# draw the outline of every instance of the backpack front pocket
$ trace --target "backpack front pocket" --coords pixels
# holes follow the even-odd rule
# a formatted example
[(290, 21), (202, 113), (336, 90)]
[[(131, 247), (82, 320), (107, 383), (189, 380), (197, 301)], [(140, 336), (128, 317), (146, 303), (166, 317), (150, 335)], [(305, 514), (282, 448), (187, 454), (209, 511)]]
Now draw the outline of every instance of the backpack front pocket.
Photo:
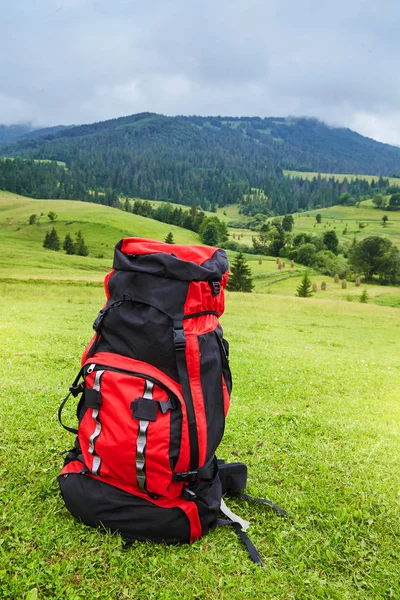
[(94, 363), (85, 368), (85, 391), (84, 400), (86, 407), (79, 429), (79, 442), (86, 467), (91, 475), (101, 477), (106, 482), (124, 489), (155, 495), (165, 495), (171, 485), (172, 475), (179, 459), (181, 443), (182, 413), (179, 399), (160, 381), (144, 373), (136, 373)]

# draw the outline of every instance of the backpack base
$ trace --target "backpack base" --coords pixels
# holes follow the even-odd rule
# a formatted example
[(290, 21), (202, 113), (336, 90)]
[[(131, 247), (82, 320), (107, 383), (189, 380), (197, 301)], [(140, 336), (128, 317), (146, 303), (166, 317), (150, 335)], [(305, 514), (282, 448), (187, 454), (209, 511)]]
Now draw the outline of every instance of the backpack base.
[(218, 474), (211, 485), (199, 484), (199, 489), (193, 490), (196, 495), (194, 500), (188, 501), (181, 497), (169, 502), (169, 507), (159, 506), (157, 499), (150, 500), (134, 495), (100, 480), (79, 472), (62, 472), (58, 478), (61, 493), (67, 509), (79, 521), (91, 527), (102, 528), (120, 534), (124, 539), (144, 541), (149, 540), (156, 542), (169, 544), (190, 543), (204, 535), (217, 524), (222, 492), (221, 485)]

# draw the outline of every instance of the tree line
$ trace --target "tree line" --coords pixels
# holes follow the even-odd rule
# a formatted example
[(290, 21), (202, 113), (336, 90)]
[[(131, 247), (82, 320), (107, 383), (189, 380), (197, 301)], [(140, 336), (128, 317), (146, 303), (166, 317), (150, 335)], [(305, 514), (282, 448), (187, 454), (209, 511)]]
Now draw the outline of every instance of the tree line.
[[(238, 202), (244, 226), (252, 227), (252, 219), (258, 215), (271, 216), (330, 206), (338, 203), (351, 204), (370, 196), (382, 199), (388, 193), (398, 194), (400, 189), (389, 185), (389, 180), (381, 177), (371, 182), (361, 178), (339, 182), (333, 177), (328, 179), (317, 177), (311, 180), (285, 177), (280, 167), (252, 164), (226, 167), (224, 158), (216, 167), (217, 158), (202, 157), (197, 164), (194, 158), (189, 161), (175, 162), (172, 156), (146, 155), (134, 158), (125, 155), (116, 149), (95, 159), (97, 150), (89, 146), (93, 155), (91, 161), (83, 148), (78, 160), (71, 157), (71, 164), (66, 168), (54, 162), (38, 162), (31, 159), (0, 159), (0, 189), (35, 198), (73, 199), (98, 203), (118, 207), (121, 197), (138, 197), (150, 200), (161, 200), (189, 206), (195, 205), (204, 210), (215, 211), (216, 207)], [(391, 201), (394, 209), (395, 200)]]

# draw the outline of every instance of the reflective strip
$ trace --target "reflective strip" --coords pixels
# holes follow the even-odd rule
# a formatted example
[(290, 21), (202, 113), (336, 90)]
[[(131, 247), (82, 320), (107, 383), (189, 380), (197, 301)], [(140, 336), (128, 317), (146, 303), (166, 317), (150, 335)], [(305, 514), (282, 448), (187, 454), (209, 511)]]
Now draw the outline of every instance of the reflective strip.
[[(136, 462), (137, 482), (140, 489), (145, 490), (146, 477), (145, 472), (145, 449), (147, 441), (147, 432), (149, 421), (141, 419), (139, 422), (139, 430), (137, 439), (136, 454)], [(151, 381), (145, 380), (145, 389), (143, 397), (147, 399), (153, 399), (153, 393), (154, 385)]]
[(250, 524), (249, 522), (241, 518), (232, 512), (226, 505), (223, 499), (221, 497), (221, 501), (220, 508), (221, 512), (233, 522), (238, 523), (239, 523), (243, 530), (245, 531), (249, 528)]
[[(99, 475), (99, 472), (101, 464), (101, 460), (99, 456), (95, 454), (95, 443), (97, 439), (101, 432), (102, 428), (101, 424), (98, 418), (99, 414), (99, 409), (92, 408), (92, 417), (95, 422), (95, 429), (89, 439), (89, 448), (88, 450), (91, 455), (93, 455), (93, 462), (91, 472), (95, 475)], [(100, 386), (101, 378), (105, 370), (96, 371), (95, 378), (93, 389), (99, 393), (100, 393)]]

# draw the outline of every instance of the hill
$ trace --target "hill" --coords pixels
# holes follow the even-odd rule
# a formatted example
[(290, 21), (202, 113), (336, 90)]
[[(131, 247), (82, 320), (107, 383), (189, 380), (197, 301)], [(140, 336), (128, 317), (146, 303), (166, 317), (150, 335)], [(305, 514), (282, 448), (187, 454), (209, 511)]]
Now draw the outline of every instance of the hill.
[[(170, 230), (173, 234), (176, 243), (199, 243), (199, 237), (191, 231), (119, 210), (111, 207), (73, 201), (59, 200), (34, 200), (6, 192), (0, 192), (0, 278), (45, 279), (79, 279), (100, 281), (111, 266), (114, 246), (121, 238), (135, 236), (164, 240)], [(90, 252), (89, 256), (66, 255), (63, 251), (56, 252), (44, 249), (42, 245), (46, 234), (54, 225), (62, 243), (67, 232), (74, 238), (77, 231), (81, 231)], [(51, 222), (47, 216), (51, 210), (58, 214), (55, 223)], [(37, 215), (37, 222), (29, 226), (29, 217), (33, 214)]]
[(61, 197), (87, 199), (92, 190), (113, 190), (118, 194), (156, 200), (168, 200), (186, 205), (197, 204), (206, 210), (240, 201), (253, 188), (261, 189), (271, 200), (270, 208), (276, 215), (305, 208), (304, 202), (312, 202), (310, 207), (334, 204), (340, 191), (338, 182), (326, 185), (330, 190), (314, 195), (304, 188), (309, 182), (301, 184), (284, 176), (282, 169), (329, 172), (393, 175), (400, 172), (400, 148), (379, 143), (346, 129), (335, 129), (313, 119), (202, 117), (167, 117), (151, 113), (143, 113), (98, 123), (66, 128), (40, 137), (31, 137), (1, 148), (2, 155), (61, 161), (67, 165), (69, 177), (59, 185)]
[(29, 124), (16, 124), (14, 125), (0, 125), (0, 147), (4, 146), (13, 142), (24, 139), (28, 137), (32, 139), (52, 135), (67, 127), (62, 126), (58, 126), (46, 128), (36, 128)]

